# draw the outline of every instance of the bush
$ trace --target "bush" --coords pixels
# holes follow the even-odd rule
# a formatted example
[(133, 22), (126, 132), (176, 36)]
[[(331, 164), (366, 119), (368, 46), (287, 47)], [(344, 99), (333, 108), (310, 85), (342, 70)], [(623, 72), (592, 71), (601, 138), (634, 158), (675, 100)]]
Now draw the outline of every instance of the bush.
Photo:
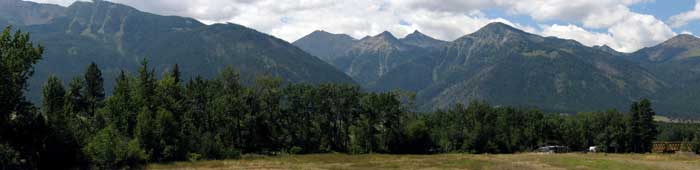
[(298, 154), (302, 152), (303, 150), (303, 148), (297, 146), (293, 146), (295, 147), (291, 147), (289, 150), (289, 153), (292, 154)]
[(202, 155), (197, 153), (188, 153), (187, 157), (188, 157), (187, 159), (191, 162), (195, 162), (201, 160), (202, 160)]
[(224, 149), (223, 153), (223, 157), (226, 159), (237, 159), (241, 157), (241, 151), (237, 149), (232, 147), (227, 147), (229, 148)]
[(137, 140), (133, 140), (129, 141), (117, 131), (114, 127), (110, 125), (101, 131), (94, 137), (90, 140), (83, 150), (95, 169), (119, 169), (123, 167), (131, 168), (135, 168), (145, 163), (148, 156), (143, 149), (141, 149)]
[(4, 144), (0, 144), (0, 169), (15, 169), (19, 164), (17, 157), (17, 153), (11, 146)]

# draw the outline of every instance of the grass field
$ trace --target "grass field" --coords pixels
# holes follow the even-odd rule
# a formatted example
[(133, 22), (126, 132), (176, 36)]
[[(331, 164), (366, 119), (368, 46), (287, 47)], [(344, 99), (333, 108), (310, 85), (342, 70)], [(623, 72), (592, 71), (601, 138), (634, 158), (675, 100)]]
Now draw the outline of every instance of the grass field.
[(529, 153), (525, 154), (501, 154), (497, 155), (487, 154), (480, 155), (464, 154), (416, 155), (383, 155), (379, 154), (357, 155), (333, 154), (294, 155), (273, 157), (253, 156), (246, 156), (239, 160), (206, 161), (196, 162), (183, 162), (168, 164), (156, 164), (148, 165), (146, 169), (159, 170), (163, 169), (186, 170), (264, 169), (301, 169), (306, 170), (329, 169), (333, 170), (354, 169), (441, 169), (495, 170), (559, 170), (563, 169), (584, 170), (594, 170), (598, 169), (613, 170), (700, 170), (700, 156), (693, 155), (671, 154), (666, 155), (656, 154), (582, 154), (578, 153), (564, 154), (548, 154)]

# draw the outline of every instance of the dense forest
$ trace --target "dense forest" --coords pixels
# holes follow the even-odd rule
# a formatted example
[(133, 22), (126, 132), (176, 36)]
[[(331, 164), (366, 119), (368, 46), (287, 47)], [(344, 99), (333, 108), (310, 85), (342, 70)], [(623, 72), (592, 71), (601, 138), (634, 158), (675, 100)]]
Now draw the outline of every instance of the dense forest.
[(28, 34), (6, 28), (0, 37), (0, 169), (56, 169), (73, 168), (98, 169), (138, 168), (147, 163), (210, 159), (231, 159), (249, 153), (273, 155), (336, 152), (356, 154), (370, 153), (421, 154), (453, 152), (478, 153), (506, 153), (527, 152), (544, 145), (563, 145), (578, 151), (591, 146), (599, 146), (606, 152), (628, 153), (645, 153), (650, 151), (652, 142), (660, 138), (667, 140), (691, 140), (698, 144), (698, 126), (682, 124), (656, 124), (653, 119), (655, 113), (649, 100), (632, 103), (629, 112), (610, 111), (572, 114), (549, 114), (538, 110), (496, 106), (477, 101), (430, 113), (417, 113), (413, 103), (414, 95), (406, 92), (367, 92), (356, 86), (339, 84), (314, 85), (285, 83), (281, 78), (259, 74), (253, 84), (241, 84), (239, 73), (232, 67), (223, 68), (217, 78), (209, 79), (198, 77), (183, 81), (177, 64), (168, 72), (158, 76), (145, 59), (137, 73), (122, 71), (110, 96), (105, 94), (104, 82), (101, 71), (96, 64), (88, 65), (83, 76), (76, 77), (66, 85), (58, 77), (50, 76), (43, 87), (43, 101), (38, 107), (27, 100), (24, 95), (28, 78), (32, 76), (34, 64), (41, 59), (44, 48), (31, 42)]

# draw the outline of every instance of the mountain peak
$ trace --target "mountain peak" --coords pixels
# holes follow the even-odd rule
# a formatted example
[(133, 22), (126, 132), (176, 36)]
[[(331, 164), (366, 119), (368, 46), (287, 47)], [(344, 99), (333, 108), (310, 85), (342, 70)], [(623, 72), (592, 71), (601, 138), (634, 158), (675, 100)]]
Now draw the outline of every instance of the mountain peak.
[(361, 39), (360, 41), (381, 42), (386, 42), (390, 44), (398, 43), (399, 40), (391, 33), (387, 31), (385, 31), (381, 33), (374, 36), (368, 36)]
[(504, 23), (498, 22), (494, 22), (488, 24), (477, 31), (471, 34), (471, 36), (484, 38), (491, 37), (491, 38), (496, 37), (506, 36), (509, 34), (515, 34), (522, 35), (527, 34), (527, 33)]
[(375, 36), (375, 37), (387, 39), (394, 40), (398, 39), (393, 35), (393, 34), (387, 31), (385, 31), (381, 33)]
[(417, 30), (400, 40), (404, 43), (412, 45), (426, 48), (429, 47), (439, 47), (447, 43), (447, 42), (433, 38), (420, 32)]
[(433, 39), (432, 38), (422, 33), (417, 30), (416, 30), (412, 33), (407, 35), (404, 39), (420, 39), (429, 38)]
[(604, 52), (611, 53), (609, 54), (620, 55), (624, 53), (620, 52), (605, 44), (603, 45), (597, 45), (592, 47), (599, 50), (600, 50)]
[(316, 30), (311, 33), (299, 39), (295, 42), (310, 41), (338, 41), (349, 42), (354, 41), (356, 40), (352, 37), (346, 34), (336, 34), (332, 33), (322, 30)]
[(692, 57), (696, 57), (700, 55), (697, 51), (700, 51), (700, 38), (687, 34), (680, 34), (658, 45), (651, 47), (644, 48), (634, 53), (634, 59), (642, 61), (659, 62), (663, 62), (673, 60), (681, 60), (686, 59)]
[(410, 34), (408, 35), (426, 35), (424, 34), (418, 30), (416, 30)]
[(328, 32), (327, 32), (323, 30), (317, 30), (313, 31), (310, 35), (318, 34), (323, 35), (328, 35), (333, 34)]
[(700, 38), (694, 36), (689, 34), (680, 34), (662, 43), (663, 46), (672, 47), (676, 47), (693, 48), (697, 48), (700, 44)]
[(519, 29), (515, 28), (514, 27), (504, 23), (500, 22), (492, 22), (481, 28), (480, 30), (497, 30), (501, 31), (505, 30), (516, 31), (520, 31)]

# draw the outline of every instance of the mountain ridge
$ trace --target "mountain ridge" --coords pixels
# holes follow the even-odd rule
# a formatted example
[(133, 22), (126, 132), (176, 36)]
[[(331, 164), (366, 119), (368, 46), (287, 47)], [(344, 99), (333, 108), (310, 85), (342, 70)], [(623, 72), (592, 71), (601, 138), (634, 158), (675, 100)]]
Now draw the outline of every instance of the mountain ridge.
[(158, 76), (167, 71), (175, 64), (179, 64), (185, 80), (199, 75), (209, 78), (216, 76), (220, 70), (229, 65), (238, 70), (244, 83), (252, 83), (255, 75), (266, 74), (283, 77), (287, 82), (316, 84), (325, 83), (341, 83), (356, 84), (352, 79), (329, 64), (278, 38), (237, 24), (220, 24), (206, 25), (192, 18), (173, 16), (163, 16), (141, 11), (129, 6), (105, 1), (96, 1), (92, 2), (77, 2), (65, 8), (65, 16), (54, 18), (44, 24), (16, 26), (23, 31), (31, 33), (33, 39), (46, 47), (44, 59), (35, 65), (35, 75), (30, 79), (29, 96), (34, 101), (38, 101), (41, 86), (49, 75), (55, 75), (67, 82), (74, 76), (80, 76), (90, 62), (95, 62), (102, 69), (107, 91), (111, 92), (114, 80), (121, 70), (135, 71), (142, 59), (146, 57)]
[[(399, 89), (417, 92), (417, 102), (422, 110), (446, 108), (457, 103), (467, 103), (472, 100), (484, 100), (495, 104), (528, 107), (538, 107), (549, 111), (562, 112), (594, 111), (599, 107), (624, 109), (627, 103), (643, 98), (662, 99), (656, 95), (674, 87), (665, 79), (659, 78), (651, 68), (640, 65), (629, 59), (628, 54), (620, 53), (607, 46), (591, 47), (572, 40), (541, 36), (523, 31), (504, 23), (495, 22), (489, 24), (474, 32), (435, 48), (420, 48), (421, 44), (408, 45), (412, 50), (426, 52), (419, 55), (399, 55), (398, 50), (388, 48), (366, 47), (366, 49), (377, 48), (377, 53), (393, 55), (374, 55), (366, 56), (361, 53), (345, 53), (346, 58), (355, 58), (354, 60), (342, 61), (332, 64), (341, 70), (345, 70), (361, 84), (369, 89), (380, 91)], [(392, 68), (378, 76), (363, 80), (352, 74), (356, 69), (347, 69), (359, 64), (378, 67), (357, 67), (372, 72), (378, 71), (367, 68)], [(403, 58), (390, 67), (376, 58)], [(369, 36), (360, 40), (371, 40), (377, 36)], [(345, 48), (356, 49), (357, 45)], [(414, 32), (419, 38), (422, 33)], [(404, 40), (412, 36), (407, 36), (399, 40)]]

